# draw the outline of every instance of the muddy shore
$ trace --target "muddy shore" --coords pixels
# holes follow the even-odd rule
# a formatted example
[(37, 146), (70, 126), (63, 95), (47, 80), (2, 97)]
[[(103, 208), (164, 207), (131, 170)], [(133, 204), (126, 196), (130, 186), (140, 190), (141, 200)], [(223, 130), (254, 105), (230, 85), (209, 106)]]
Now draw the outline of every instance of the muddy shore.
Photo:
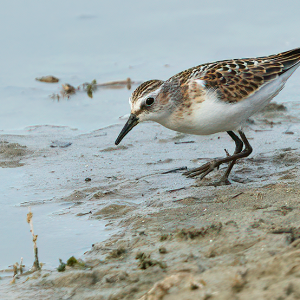
[(202, 181), (182, 177), (182, 171), (166, 172), (171, 170), (195, 167), (212, 158), (225, 155), (224, 148), (232, 152), (235, 145), (225, 133), (205, 137), (178, 134), (153, 123), (141, 124), (132, 131), (120, 146), (115, 147), (113, 143), (123, 124), (113, 126), (82, 135), (70, 130), (59, 135), (60, 129), (40, 126), (31, 128), (23, 135), (1, 135), (0, 167), (21, 168), (27, 165), (42, 169), (49, 165), (63, 164), (63, 168), (56, 168), (55, 175), (60, 181), (39, 180), (48, 188), (54, 188), (57, 183), (69, 192), (68, 196), (55, 197), (50, 201), (72, 203), (68, 211), (73, 217), (106, 221), (107, 230), (115, 230), (110, 238), (101, 243), (96, 235), (94, 244), (82, 257), (82, 262), (66, 268), (63, 273), (43, 267), (41, 271), (18, 276), (14, 284), (10, 284), (8, 278), (2, 277), (0, 288), (1, 299), (106, 299), (177, 300), (206, 299), (300, 299), (300, 221), (299, 214), (300, 110), (296, 103), (287, 103), (287, 109), (279, 105), (274, 105), (250, 120), (245, 131), (254, 149), (253, 154), (236, 165), (230, 177), (232, 184), (228, 186), (214, 187), (209, 185), (224, 172), (225, 165)]

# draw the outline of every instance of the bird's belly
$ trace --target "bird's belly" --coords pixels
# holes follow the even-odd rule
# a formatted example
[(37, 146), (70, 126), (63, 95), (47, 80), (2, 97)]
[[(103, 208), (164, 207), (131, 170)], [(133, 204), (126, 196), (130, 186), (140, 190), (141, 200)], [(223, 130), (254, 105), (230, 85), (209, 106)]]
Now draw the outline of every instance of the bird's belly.
[(162, 125), (170, 129), (184, 133), (200, 135), (207, 135), (219, 132), (234, 130), (238, 128), (252, 113), (247, 107), (240, 106), (238, 103), (232, 104), (216, 101), (212, 102), (202, 103), (200, 105), (192, 107), (192, 111), (179, 115), (174, 114), (174, 115), (163, 122), (160, 122)]
[(174, 112), (169, 118), (160, 123), (170, 129), (185, 133), (200, 135), (207, 135), (225, 131), (230, 131), (238, 129), (250, 116), (264, 108), (280, 91), (283, 87), (286, 80), (290, 74), (286, 74), (286, 78), (279, 78), (271, 83), (262, 88), (257, 92), (244, 100), (234, 103), (230, 103), (219, 100), (213, 97), (207, 99), (203, 102), (192, 105), (189, 109), (183, 112), (182, 111)]
[(171, 129), (181, 132), (186, 133), (200, 135), (207, 135), (225, 131), (234, 130), (238, 128), (246, 119), (242, 114), (238, 116), (233, 116), (230, 114), (214, 114), (212, 113), (208, 115), (207, 114), (197, 113), (197, 118), (187, 118), (179, 123)]
[(254, 112), (248, 107), (239, 103), (226, 103), (218, 101), (212, 101), (214, 102), (209, 102), (195, 110), (191, 116), (190, 123), (192, 128), (193, 134), (205, 135), (209, 134), (213, 134), (219, 132), (235, 130), (243, 124), (249, 117)]
[(161, 124), (170, 129), (181, 132), (186, 133), (200, 135), (207, 135), (225, 131), (230, 131), (238, 129), (249, 117), (269, 103), (270, 99), (264, 102), (260, 101), (260, 102), (251, 101), (251, 99), (244, 99), (246, 100), (236, 103), (228, 103), (216, 100), (214, 101), (206, 101), (197, 106), (193, 106), (191, 111), (179, 116), (175, 114), (170, 118)]

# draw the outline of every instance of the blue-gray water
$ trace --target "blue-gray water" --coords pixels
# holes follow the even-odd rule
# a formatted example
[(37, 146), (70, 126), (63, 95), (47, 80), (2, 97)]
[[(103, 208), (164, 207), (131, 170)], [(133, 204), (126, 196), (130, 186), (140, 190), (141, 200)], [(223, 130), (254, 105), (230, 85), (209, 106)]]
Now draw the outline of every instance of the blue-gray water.
[[(30, 125), (43, 124), (66, 125), (88, 131), (116, 122), (119, 116), (127, 113), (129, 109), (127, 99), (130, 93), (127, 89), (99, 91), (92, 100), (82, 93), (67, 101), (54, 102), (48, 96), (53, 93), (58, 92), (62, 83), (79, 84), (96, 79), (100, 82), (130, 78), (134, 80), (145, 80), (155, 78), (165, 79), (186, 68), (202, 63), (226, 58), (259, 56), (275, 53), (300, 46), (299, 31), (300, 20), (298, 15), (300, 3), (296, 1), (285, 3), (281, 1), (197, 1), (126, 1), (57, 1), (26, 1), (15, 0), (0, 2), (0, 23), (1, 27), (0, 42), (0, 93), (1, 97), (0, 130), (20, 129)], [(38, 83), (34, 78), (49, 74), (55, 75), (62, 80), (57, 84)], [(298, 74), (290, 80), (289, 85), (296, 83), (299, 78)]]
[[(165, 79), (182, 70), (201, 63), (228, 58), (261, 56), (280, 52), (300, 46), (299, 30), (300, 26), (300, 2), (266, 1), (203, 1), (195, 0), (179, 1), (174, 0), (160, 1), (88, 1), (74, 0), (30, 1), (13, 0), (0, 2), (0, 93), (1, 99), (0, 122), (0, 132), (19, 133), (27, 126), (51, 124), (78, 128), (79, 132), (88, 132), (118, 122), (118, 117), (129, 112), (128, 98), (131, 92), (125, 89), (111, 89), (99, 90), (91, 100), (85, 93), (79, 93), (68, 100), (54, 101), (48, 95), (59, 92), (62, 83), (69, 83), (75, 86), (96, 79), (100, 82), (130, 78), (138, 81), (156, 78)], [(2, 208), (0, 215), (1, 238), (5, 239), (6, 244), (0, 247), (0, 268), (14, 262), (16, 257), (23, 256), (17, 242), (28, 239), (28, 229), (25, 220), (20, 221), (19, 216), (27, 213), (27, 209), (14, 206), (21, 202), (41, 197), (38, 190), (34, 196), (27, 187), (26, 169), (20, 168), (14, 169), (0, 169), (0, 204)], [(45, 205), (35, 208), (41, 218), (34, 223), (40, 230), (40, 236), (51, 243), (59, 238), (59, 233), (55, 236), (47, 232), (47, 224), (54, 216), (49, 217), (50, 212), (60, 208)], [(276, 101), (297, 101), (300, 75), (299, 71), (293, 75)], [(86, 247), (100, 238), (93, 235), (98, 230), (92, 231), (88, 237), (81, 236), (79, 243), (76, 239), (64, 244), (63, 249), (59, 249), (66, 257), (72, 249), (86, 244)], [(93, 224), (82, 225), (79, 221), (62, 217), (62, 220), (56, 219), (59, 229), (65, 221), (72, 225), (70, 230), (79, 235), (81, 226), (92, 226)], [(61, 81), (55, 85), (35, 81), (35, 78), (44, 75), (56, 75)], [(42, 195), (49, 199), (60, 193), (59, 189)], [(58, 254), (54, 253), (46, 260), (53, 264)], [(65, 240), (65, 235), (61, 234), (61, 240)]]

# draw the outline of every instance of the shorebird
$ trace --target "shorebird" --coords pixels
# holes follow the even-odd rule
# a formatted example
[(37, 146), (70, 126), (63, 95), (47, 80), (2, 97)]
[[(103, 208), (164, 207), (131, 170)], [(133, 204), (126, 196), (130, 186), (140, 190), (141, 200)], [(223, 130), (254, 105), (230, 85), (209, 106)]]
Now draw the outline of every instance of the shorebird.
[[(160, 80), (150, 80), (143, 83), (133, 92), (129, 100), (131, 111), (130, 117), (115, 142), (117, 146), (128, 132), (139, 123), (143, 121), (155, 121), (168, 128), (179, 132), (198, 135), (208, 135), (226, 131), (234, 141), (236, 146), (233, 154), (223, 158), (215, 159), (197, 168), (184, 172), (189, 177), (200, 176), (200, 180), (223, 163), (229, 163), (228, 167), (221, 179), (219, 184), (230, 184), (228, 177), (235, 163), (239, 159), (249, 156), (252, 152), (252, 148), (242, 130), (242, 126), (248, 118), (265, 107), (283, 88), (287, 80), (300, 65), (300, 47), (292, 50), (273, 55), (254, 58), (233, 59), (214, 62), (200, 65), (181, 72), (164, 81)], [(234, 131), (238, 132), (238, 136)]]

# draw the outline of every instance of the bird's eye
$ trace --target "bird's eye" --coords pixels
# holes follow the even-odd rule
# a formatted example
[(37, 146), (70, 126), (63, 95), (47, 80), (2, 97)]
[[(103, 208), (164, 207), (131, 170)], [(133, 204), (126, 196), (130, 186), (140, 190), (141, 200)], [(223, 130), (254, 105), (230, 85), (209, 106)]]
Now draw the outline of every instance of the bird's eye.
[(154, 102), (154, 98), (152, 97), (148, 97), (150, 98), (147, 98), (145, 103), (146, 103), (147, 106), (151, 106)]

